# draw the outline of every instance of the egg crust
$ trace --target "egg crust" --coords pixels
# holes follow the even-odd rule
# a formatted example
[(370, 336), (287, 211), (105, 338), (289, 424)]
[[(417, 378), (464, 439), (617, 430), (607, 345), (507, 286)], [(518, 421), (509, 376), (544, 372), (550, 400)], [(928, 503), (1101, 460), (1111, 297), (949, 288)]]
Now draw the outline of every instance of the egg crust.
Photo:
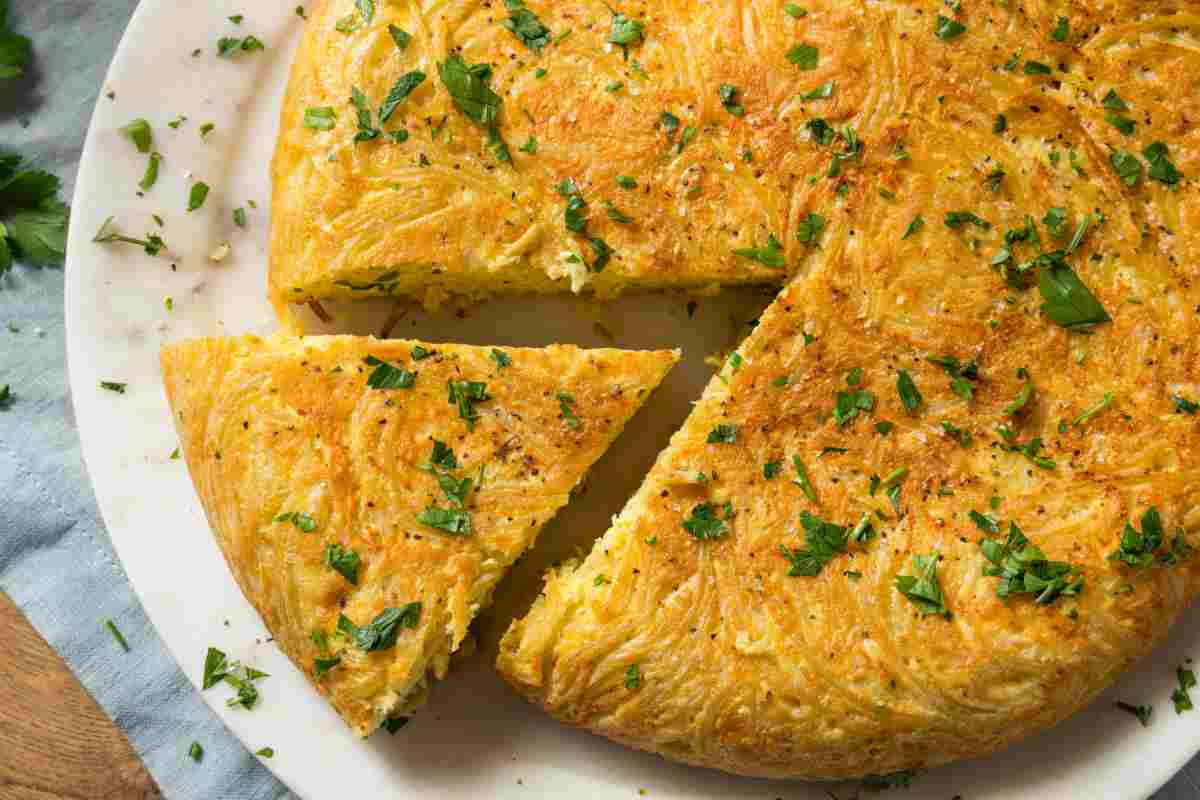
[[(624, 3), (622, 13), (645, 22), (646, 35), (627, 45), (612, 44), (614, 12), (600, 0), (530, 3), (551, 41), (535, 51), (502, 25), (511, 15), (501, 1), (377, 2), (370, 25), (363, 25), (355, 0), (323, 0), (310, 7), (304, 38), (291, 70), (271, 172), (273, 184), (269, 294), (284, 323), (296, 325), (288, 306), (315, 298), (403, 294), (433, 305), (450, 295), (477, 298), (491, 293), (588, 291), (607, 297), (628, 289), (680, 288), (702, 290), (721, 285), (782, 283), (784, 261), (769, 264), (733, 254), (735, 250), (764, 246), (774, 234), (793, 258), (803, 251), (794, 241), (796, 183), (803, 178), (793, 146), (802, 106), (795, 98), (829, 77), (827, 69), (800, 71), (784, 57), (798, 29), (779, 4), (762, 4), (743, 22), (740, 2)], [(438, 70), (454, 54), (470, 65), (491, 64), (490, 86), (501, 101), (495, 129), (511, 161), (501, 161), (487, 128), (456, 107)], [(836, 49), (847, 69), (866, 71), (875, 36), (864, 45), (854, 29), (835, 32), (821, 44), (827, 60)], [(400, 78), (416, 71), (426, 77), (381, 125), (379, 109)], [(870, 104), (873, 87), (848, 80), (840, 87), (835, 106)], [(568, 227), (564, 181), (573, 181), (587, 224), (577, 232)], [(727, 112), (717, 88), (721, 82), (737, 83), (744, 98), (744, 116)], [(360, 90), (377, 137), (356, 142), (361, 119), (350, 97)], [(304, 124), (309, 109), (328, 109), (335, 117), (324, 131)], [(752, 51), (733, 40), (751, 35), (742, 25), (751, 24), (755, 39)], [(401, 50), (389, 25), (411, 36)], [(602, 265), (600, 246), (612, 252)]]
[[(1196, 3), (971, 2), (958, 11), (916, 3), (805, 2), (801, 19), (785, 19), (780, 3), (745, 0), (686, 14), (670, 3), (673, 34), (720, 29), (729, 54), (720, 81), (768, 84), (787, 70), (778, 53), (801, 41), (820, 50), (810, 84), (833, 83), (829, 99), (773, 106), (747, 90), (745, 122), (767, 113), (792, 131), (790, 224), (776, 223), (798, 272), (718, 374), (639, 490), (583, 563), (554, 569), (530, 613), (506, 632), (496, 666), (518, 691), (562, 721), (678, 761), (754, 776), (829, 779), (891, 774), (987, 754), (1055, 724), (1083, 707), (1159, 641), (1200, 587), (1200, 372), (1200, 254), (1197, 250), (1200, 23)], [(793, 236), (803, 215), (820, 233), (802, 244)]]
[[(280, 647), (357, 734), (365, 737), (390, 717), (406, 714), (423, 700), (431, 680), (443, 678), (475, 615), (489, 604), (493, 588), (553, 516), (678, 359), (674, 351), (585, 350), (570, 346), (498, 349), (343, 336), (294, 339), (280, 335), (264, 340), (252, 337), (190, 340), (163, 348), (161, 356), (165, 387), (188, 467), (214, 535), (236, 580)], [(465, 406), (448, 399), (451, 381), (485, 384)], [(380, 630), (380, 642), (360, 641), (353, 629)], [(393, 623), (372, 626), (388, 608)], [(372, 387), (383, 375), (394, 388)]]

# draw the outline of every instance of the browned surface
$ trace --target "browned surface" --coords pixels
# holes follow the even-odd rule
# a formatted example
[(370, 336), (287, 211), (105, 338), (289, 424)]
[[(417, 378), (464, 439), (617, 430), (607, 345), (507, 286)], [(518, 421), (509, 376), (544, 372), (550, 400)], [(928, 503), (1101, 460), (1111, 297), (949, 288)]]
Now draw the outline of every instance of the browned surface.
[(0, 800), (64, 800), (68, 798), (148, 800), (162, 796), (126, 739), (95, 703), (56, 654), (49, 648), (5, 595), (0, 593), (0, 782)]

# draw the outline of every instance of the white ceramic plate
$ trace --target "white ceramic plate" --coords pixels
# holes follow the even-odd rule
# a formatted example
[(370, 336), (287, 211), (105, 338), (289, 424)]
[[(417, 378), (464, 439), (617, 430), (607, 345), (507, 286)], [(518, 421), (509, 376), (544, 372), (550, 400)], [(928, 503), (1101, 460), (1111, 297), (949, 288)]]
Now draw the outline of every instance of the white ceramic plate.
[[(844, 788), (742, 779), (672, 764), (559, 725), (511, 694), (490, 666), (495, 639), (537, 591), (541, 569), (599, 536), (684, 417), (711, 372), (703, 357), (738, 341), (771, 293), (736, 292), (702, 300), (689, 319), (686, 299), (662, 295), (627, 299), (607, 307), (568, 298), (495, 302), (462, 318), (411, 313), (395, 328), (396, 335), (497, 345), (537, 345), (558, 341), (604, 346), (606, 328), (621, 347), (684, 346), (686, 360), (591, 475), (589, 490), (544, 531), (538, 547), (502, 586), (497, 607), (478, 624), (482, 647), (435, 690), (429, 709), (396, 735), (357, 740), (267, 638), (261, 622), (238, 591), (208, 531), (182, 461), (169, 458), (177, 444), (159, 378), (159, 344), (187, 336), (271, 331), (275, 320), (264, 299), (269, 199), (268, 168), (286, 75), (305, 22), (294, 13), (295, 0), (268, 3), (143, 0), (115, 57), (89, 132), (73, 204), (66, 296), (71, 385), (87, 463), (111, 538), (151, 619), (190, 679), (199, 684), (204, 651), (211, 644), (272, 674), (261, 685), (261, 704), (251, 712), (227, 709), (221, 686), (203, 695), (248, 748), (274, 747), (268, 767), (304, 798), (367, 797), (412, 798), (548, 797), (631, 798), (642, 788), (651, 798), (827, 798), (826, 788), (848, 797)], [(1200, 749), (1200, 712), (1176, 717), (1169, 699), (1177, 663), (1200, 650), (1200, 614), (1193, 612), (1138, 670), (1072, 721), (995, 757), (927, 772), (904, 797), (914, 798), (1145, 798)], [(136, 189), (146, 161), (117, 130), (138, 116), (150, 119), (163, 164), (158, 184), (142, 198)], [(136, 247), (93, 244), (90, 239), (109, 215), (131, 236), (155, 230), (170, 244), (170, 254), (151, 259)], [(368, 304), (368, 308), (335, 309), (340, 331), (378, 332), (392, 307)], [(250, 33), (267, 43), (267, 50), (219, 60), (216, 39)], [(1156, 706), (1148, 730), (1112, 706), (1117, 698)], [(205, 207), (185, 213), (192, 177), (213, 186)], [(207, 257), (220, 242), (229, 241), (232, 255), (217, 265)], [(129, 383), (124, 396), (99, 389), (101, 379)], [(239, 206), (248, 209), (248, 228), (235, 228), (230, 213)], [(216, 128), (203, 140), (198, 129), (208, 121)], [(167, 123), (182, 115), (188, 119), (173, 130)], [(226, 17), (244, 13), (240, 27)]]

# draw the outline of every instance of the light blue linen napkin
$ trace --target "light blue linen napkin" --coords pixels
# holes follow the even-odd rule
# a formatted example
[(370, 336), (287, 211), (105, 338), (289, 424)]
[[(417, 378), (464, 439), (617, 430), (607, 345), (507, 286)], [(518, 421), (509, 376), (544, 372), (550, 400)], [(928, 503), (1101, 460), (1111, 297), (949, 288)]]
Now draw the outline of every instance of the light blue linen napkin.
[[(293, 796), (232, 736), (203, 702), (170, 656), (139, 605), (108, 540), (81, 457), (66, 379), (62, 269), (28, 269), (19, 265), (0, 279), (0, 385), (9, 384), (14, 398), (0, 414), (0, 584), (126, 734), (167, 797), (183, 800), (260, 800)], [(16, 31), (33, 39), (34, 63), (23, 79), (0, 81), (0, 148), (21, 153), (28, 163), (63, 178), (63, 198), (69, 198), (87, 125), (111, 58), (137, 0), (10, 0), (10, 22)], [(130, 653), (123, 652), (103, 625), (111, 618), (130, 644)], [(205, 753), (200, 764), (187, 757), (191, 741), (200, 741)]]

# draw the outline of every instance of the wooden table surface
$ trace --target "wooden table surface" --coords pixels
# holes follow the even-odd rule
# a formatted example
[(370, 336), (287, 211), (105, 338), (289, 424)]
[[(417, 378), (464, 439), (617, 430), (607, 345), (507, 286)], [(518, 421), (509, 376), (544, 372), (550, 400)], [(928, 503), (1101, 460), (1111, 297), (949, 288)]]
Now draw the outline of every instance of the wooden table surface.
[(163, 797), (124, 736), (106, 716), (62, 662), (4, 594), (0, 593), (0, 784), (0, 800), (153, 800)]

